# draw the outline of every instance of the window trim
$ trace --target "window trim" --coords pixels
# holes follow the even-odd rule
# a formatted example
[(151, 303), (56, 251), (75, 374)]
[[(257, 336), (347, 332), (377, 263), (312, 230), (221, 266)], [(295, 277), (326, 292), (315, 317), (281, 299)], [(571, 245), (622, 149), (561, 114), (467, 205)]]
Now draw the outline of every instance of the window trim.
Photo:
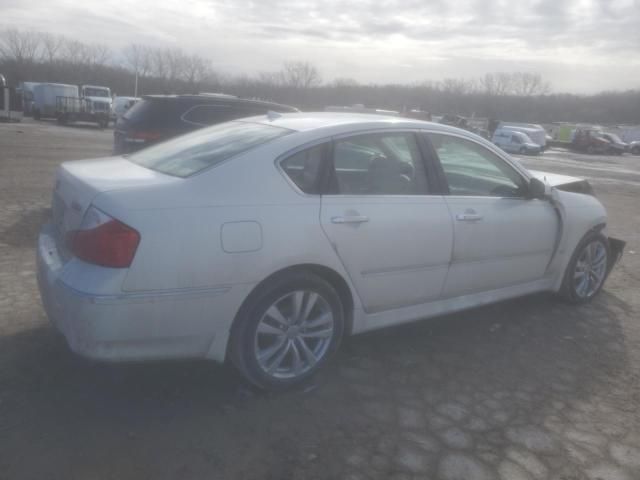
[[(288, 150), (277, 156), (274, 162), (275, 167), (285, 180), (293, 189), (299, 195), (305, 197), (319, 197), (325, 194), (326, 174), (328, 161), (333, 150), (332, 146), (331, 137), (325, 137), (320, 139), (316, 139)], [(318, 176), (318, 193), (307, 193), (301, 190), (298, 186), (289, 176), (281, 164), (284, 161), (302, 151), (313, 148), (323, 144), (327, 144), (323, 153), (321, 160), (321, 164)]]
[[(531, 179), (530, 175), (524, 173), (520, 167), (515, 165), (511, 160), (506, 158), (503, 154), (499, 153), (493, 144), (487, 145), (470, 137), (453, 132), (433, 130), (422, 130), (424, 141), (428, 143), (436, 161), (436, 167), (439, 172), (439, 178), (442, 183), (443, 191), (442, 195), (454, 198), (493, 198), (513, 200), (530, 200), (531, 198), (528, 194), (528, 186)], [(447, 179), (439, 157), (429, 137), (429, 134), (434, 134), (455, 137), (466, 141), (471, 142), (495, 155), (498, 159), (504, 162), (508, 168), (510, 168), (523, 180), (527, 190), (524, 195), (515, 197), (496, 196), (488, 195), (456, 195), (451, 193)]]

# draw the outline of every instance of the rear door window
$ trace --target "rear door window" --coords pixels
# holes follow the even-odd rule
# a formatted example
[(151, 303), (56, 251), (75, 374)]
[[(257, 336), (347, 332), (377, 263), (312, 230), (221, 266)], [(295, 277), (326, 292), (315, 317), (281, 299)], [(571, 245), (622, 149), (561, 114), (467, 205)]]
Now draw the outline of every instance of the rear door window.
[(351, 195), (428, 195), (426, 172), (414, 133), (394, 132), (373, 133), (338, 139), (334, 144), (330, 191), (333, 193)]

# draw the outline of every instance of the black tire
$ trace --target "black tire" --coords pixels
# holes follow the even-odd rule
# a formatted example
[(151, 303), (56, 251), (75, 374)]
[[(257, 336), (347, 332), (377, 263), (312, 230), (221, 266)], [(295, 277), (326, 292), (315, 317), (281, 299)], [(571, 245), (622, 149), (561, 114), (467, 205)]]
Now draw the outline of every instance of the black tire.
[(527, 151), (525, 147), (521, 147), (519, 151), (519, 153), (524, 155), (525, 153), (526, 155)]
[[(266, 390), (284, 390), (303, 383), (318, 371), (333, 355), (340, 345), (344, 332), (344, 307), (338, 294), (331, 284), (313, 273), (303, 271), (287, 273), (261, 286), (251, 294), (236, 316), (229, 340), (229, 357), (233, 364), (245, 379), (258, 388)], [(257, 328), (267, 309), (280, 299), (288, 294), (302, 289), (316, 293), (325, 300), (330, 309), (333, 316), (333, 332), (330, 338), (328, 347), (325, 353), (309, 370), (293, 378), (278, 378), (268, 373), (261, 367), (257, 358), (255, 349)]]
[[(609, 270), (609, 263), (611, 259), (611, 252), (608, 240), (605, 236), (598, 232), (592, 231), (587, 234), (579, 243), (574, 251), (565, 271), (562, 286), (559, 293), (562, 298), (570, 303), (578, 304), (590, 302), (602, 289), (607, 277)], [(577, 291), (574, 278), (574, 274), (579, 257), (587, 245), (595, 241), (599, 242), (604, 246), (606, 253), (606, 258), (605, 262), (606, 266), (604, 277), (596, 290), (591, 294), (587, 296), (581, 296)]]
[(595, 153), (595, 148), (591, 145), (589, 145), (586, 150), (586, 153), (591, 155)]
[(40, 111), (38, 110), (34, 110), (33, 113), (33, 118), (36, 120), (40, 120), (41, 116)]
[(640, 155), (640, 147), (634, 147), (631, 151), (632, 154), (635, 155)]

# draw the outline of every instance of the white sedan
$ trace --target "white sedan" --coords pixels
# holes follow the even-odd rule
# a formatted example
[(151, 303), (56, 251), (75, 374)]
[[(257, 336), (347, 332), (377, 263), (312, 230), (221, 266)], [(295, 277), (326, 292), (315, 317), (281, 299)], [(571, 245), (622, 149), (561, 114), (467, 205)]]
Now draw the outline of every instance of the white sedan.
[(624, 242), (606, 237), (606, 211), (583, 180), (529, 172), (494, 145), (466, 131), (438, 124), (383, 116), (331, 113), (295, 113), (251, 118), (203, 129), (128, 156), (62, 163), (57, 173), (50, 223), (43, 226), (38, 245), (39, 288), (47, 314), (75, 352), (96, 359), (117, 361), (178, 357), (201, 357), (221, 362), (228, 358), (250, 382), (264, 388), (284, 388), (306, 379), (325, 363), (345, 336), (541, 291), (557, 292), (573, 302), (586, 302), (599, 292), (612, 265), (622, 253)]

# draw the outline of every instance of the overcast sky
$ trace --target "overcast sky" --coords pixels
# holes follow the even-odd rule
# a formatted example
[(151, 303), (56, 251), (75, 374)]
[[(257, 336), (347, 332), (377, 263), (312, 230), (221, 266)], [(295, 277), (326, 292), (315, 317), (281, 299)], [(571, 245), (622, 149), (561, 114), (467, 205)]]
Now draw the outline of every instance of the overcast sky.
[(319, 68), (324, 80), (347, 76), (365, 83), (406, 83), (450, 77), (476, 77), (491, 71), (537, 71), (551, 82), (553, 90), (587, 93), (608, 89), (640, 88), (640, 0), (358, 0), (354, 1), (270, 0), (0, 0), (0, 28), (13, 27), (54, 32), (84, 41), (106, 43), (116, 49), (133, 42), (178, 47), (210, 58), (218, 71), (230, 73), (252, 73), (279, 69), (282, 62), (288, 60), (309, 60)]

